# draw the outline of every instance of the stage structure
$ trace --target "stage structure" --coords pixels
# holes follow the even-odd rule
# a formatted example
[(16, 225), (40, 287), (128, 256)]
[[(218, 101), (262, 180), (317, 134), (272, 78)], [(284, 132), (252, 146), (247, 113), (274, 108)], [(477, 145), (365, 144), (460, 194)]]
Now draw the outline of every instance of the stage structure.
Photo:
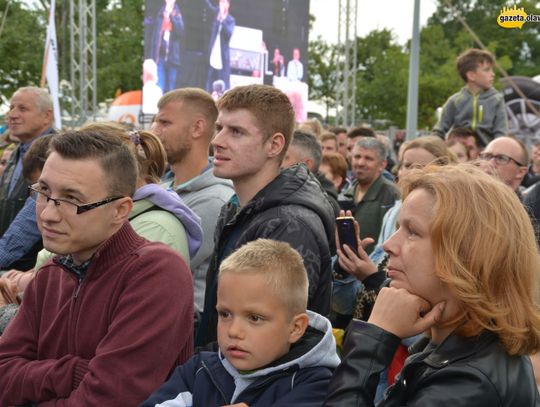
[(70, 70), (71, 92), (71, 127), (79, 126), (83, 124), (88, 120), (95, 120), (97, 111), (97, 82), (96, 75), (97, 71), (96, 62), (96, 9), (95, 0), (70, 0)]
[(358, 0), (339, 0), (338, 46), (342, 49), (342, 57), (338, 61), (338, 78), (336, 99), (337, 103), (337, 125), (347, 127), (353, 127), (356, 123), (355, 113), (356, 99), (356, 82), (357, 60), (357, 10)]

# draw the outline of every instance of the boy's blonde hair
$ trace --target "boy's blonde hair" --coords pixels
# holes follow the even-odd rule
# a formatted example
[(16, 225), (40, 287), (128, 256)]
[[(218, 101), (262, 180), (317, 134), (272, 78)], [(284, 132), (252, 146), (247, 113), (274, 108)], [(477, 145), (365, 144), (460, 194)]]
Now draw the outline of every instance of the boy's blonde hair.
[(287, 243), (268, 239), (258, 239), (242, 246), (234, 252), (222, 262), (219, 271), (219, 276), (225, 273), (243, 273), (258, 274), (264, 277), (271, 290), (282, 301), (284, 308), (292, 315), (306, 312), (308, 297), (308, 281), (307, 274), (301, 255)]
[(433, 221), (430, 228), (436, 275), (447, 284), (461, 306), (461, 313), (447, 324), (457, 324), (456, 334), (467, 336), (475, 336), (486, 330), (496, 333), (509, 355), (537, 353), (540, 349), (540, 316), (538, 298), (540, 285), (540, 258), (531, 221), (514, 191), (503, 183), (471, 165), (461, 164), (452, 166), (428, 166), (421, 170), (415, 170), (402, 180), (402, 195), (404, 200), (414, 190), (423, 189), (432, 195), (435, 200)]

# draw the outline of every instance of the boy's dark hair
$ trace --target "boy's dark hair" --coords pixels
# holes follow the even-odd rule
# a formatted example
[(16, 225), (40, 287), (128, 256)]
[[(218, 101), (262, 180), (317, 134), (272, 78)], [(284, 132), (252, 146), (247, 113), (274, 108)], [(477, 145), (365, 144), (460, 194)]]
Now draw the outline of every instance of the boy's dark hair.
[(360, 136), (365, 137), (375, 137), (375, 133), (371, 128), (365, 127), (358, 127), (353, 129), (347, 134), (347, 138), (355, 138)]
[(467, 72), (475, 71), (481, 63), (487, 63), (493, 65), (495, 61), (493, 54), (488, 51), (472, 48), (467, 50), (461, 54), (457, 57), (456, 62), (457, 69), (460, 75), (464, 82), (468, 82), (467, 77)]
[(107, 177), (106, 182), (108, 183), (109, 193), (113, 196), (119, 195), (132, 197), (135, 191), (138, 174), (137, 160), (133, 154), (120, 138), (92, 131), (80, 131), (69, 131), (55, 137), (51, 141), (49, 154), (53, 152), (57, 153), (63, 158), (73, 160), (85, 160), (94, 159), (98, 160), (103, 170)]
[(22, 170), (23, 177), (28, 180), (31, 178), (32, 174), (36, 171), (41, 171), (47, 158), (50, 144), (52, 138), (56, 136), (55, 134), (48, 134), (38, 138), (33, 142), (28, 150), (23, 157)]

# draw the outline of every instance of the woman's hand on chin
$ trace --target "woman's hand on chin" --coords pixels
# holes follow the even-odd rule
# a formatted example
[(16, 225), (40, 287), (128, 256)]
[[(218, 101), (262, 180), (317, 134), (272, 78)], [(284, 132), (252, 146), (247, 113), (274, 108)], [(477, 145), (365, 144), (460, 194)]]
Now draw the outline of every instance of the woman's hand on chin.
[(426, 331), (433, 327), (441, 318), (445, 306), (445, 302), (441, 302), (432, 307), (427, 301), (422, 298), (417, 296), (402, 288), (382, 288), (378, 295), (372, 312), (368, 322), (381, 328), (401, 338), (410, 337)]

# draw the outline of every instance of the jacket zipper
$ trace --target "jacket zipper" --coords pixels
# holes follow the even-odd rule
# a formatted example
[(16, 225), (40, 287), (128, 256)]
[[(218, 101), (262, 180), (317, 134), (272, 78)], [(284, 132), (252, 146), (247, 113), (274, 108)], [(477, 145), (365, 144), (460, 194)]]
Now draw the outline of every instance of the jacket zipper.
[(228, 403), (229, 401), (225, 395), (221, 388), (216, 381), (212, 374), (210, 370), (204, 361), (201, 361), (201, 363), (205, 370), (209, 376), (211, 380), (214, 385), (218, 390), (221, 395), (224, 402)]
[(74, 298), (76, 299), (78, 296), (82, 285), (83, 279), (79, 277), (77, 280), (77, 285), (74, 292), (73, 297)]
[(477, 101), (478, 95), (474, 95), (473, 98), (473, 113), (472, 126), (472, 130), (475, 130), (476, 128), (477, 122), (476, 124), (477, 118)]

